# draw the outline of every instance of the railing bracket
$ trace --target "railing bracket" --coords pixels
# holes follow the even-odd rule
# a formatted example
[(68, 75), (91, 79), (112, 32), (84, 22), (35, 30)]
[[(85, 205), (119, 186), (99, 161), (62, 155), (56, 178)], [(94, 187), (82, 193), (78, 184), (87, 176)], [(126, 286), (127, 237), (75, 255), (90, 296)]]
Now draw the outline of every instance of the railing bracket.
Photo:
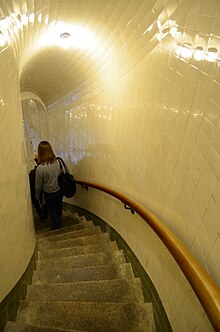
[(88, 185), (84, 184), (81, 184), (81, 186), (82, 188), (87, 190), (88, 192)]
[(134, 211), (131, 207), (126, 204), (124, 204), (124, 208), (131, 211), (132, 214), (134, 214)]

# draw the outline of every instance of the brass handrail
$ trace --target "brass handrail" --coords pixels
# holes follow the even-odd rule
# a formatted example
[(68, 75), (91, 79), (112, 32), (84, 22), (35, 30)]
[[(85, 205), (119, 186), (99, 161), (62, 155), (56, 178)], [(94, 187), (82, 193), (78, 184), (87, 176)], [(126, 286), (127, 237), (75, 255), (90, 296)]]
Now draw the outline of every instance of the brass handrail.
[(125, 206), (127, 208), (134, 212), (134, 211), (142, 217), (154, 231), (165, 245), (170, 252), (184, 274), (200, 301), (215, 331), (220, 332), (220, 289), (194, 256), (192, 254), (171, 230), (159, 220), (160, 219), (145, 207), (122, 194), (114, 190), (101, 185), (80, 180), (76, 180), (76, 183), (87, 189), (90, 187), (100, 190), (120, 200)]

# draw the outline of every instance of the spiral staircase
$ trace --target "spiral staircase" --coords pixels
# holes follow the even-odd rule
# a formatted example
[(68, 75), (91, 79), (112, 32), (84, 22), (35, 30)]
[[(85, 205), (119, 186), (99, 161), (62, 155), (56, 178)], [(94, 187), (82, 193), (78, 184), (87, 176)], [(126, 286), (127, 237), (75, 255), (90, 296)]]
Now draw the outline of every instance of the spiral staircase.
[(155, 331), (152, 304), (144, 301), (141, 284), (139, 278), (134, 277), (131, 264), (125, 261), (123, 251), (119, 250), (115, 241), (111, 241), (107, 232), (103, 233), (100, 228), (76, 213), (64, 211), (61, 229), (52, 232), (49, 220), (42, 222), (37, 220), (36, 224), (37, 244), (37, 256), (36, 269), (33, 274), (32, 284), (28, 286), (25, 300), (21, 301), (17, 315), (16, 321), (7, 322), (4, 332), (50, 332), (54, 331), (73, 332), (79, 331), (96, 332), (151, 332)]

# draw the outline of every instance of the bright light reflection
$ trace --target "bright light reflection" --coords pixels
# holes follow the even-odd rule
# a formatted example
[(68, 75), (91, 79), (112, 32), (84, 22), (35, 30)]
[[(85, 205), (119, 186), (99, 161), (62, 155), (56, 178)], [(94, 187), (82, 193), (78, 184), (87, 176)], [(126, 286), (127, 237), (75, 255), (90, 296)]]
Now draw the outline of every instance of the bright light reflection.
[(143, 35), (147, 34), (146, 33), (151, 31), (153, 27), (153, 24), (152, 24), (144, 31)]
[(179, 57), (181, 54), (182, 47), (180, 46), (179, 45), (176, 49), (176, 53)]
[[(69, 48), (71, 47), (86, 50), (90, 49), (91, 50), (96, 48), (97, 47), (97, 43), (93, 34), (88, 30), (82, 27), (75, 25), (70, 24), (66, 24), (63, 22), (57, 22), (53, 28), (51, 24), (51, 29), (49, 33), (45, 36), (44, 37), (44, 43), (48, 45), (49, 42), (52, 45), (59, 45), (64, 48)], [(66, 38), (65, 37), (65, 33), (69, 34), (70, 36)], [(64, 36), (64, 38), (59, 37)]]
[(48, 14), (45, 18), (44, 23), (45, 21), (45, 25), (47, 25), (49, 21), (49, 17)]
[(160, 31), (162, 25), (161, 24), (160, 20), (158, 18), (157, 23), (157, 25)]
[(152, 30), (153, 26), (153, 24), (151, 24), (148, 28), (147, 30), (148, 32)]
[(62, 34), (60, 36), (60, 42), (61, 48), (62, 46), (65, 50), (66, 49), (70, 48), (71, 44), (71, 38), (70, 34), (66, 33)]
[(38, 22), (41, 23), (42, 21), (42, 16), (41, 12), (38, 16)]
[(21, 29), (22, 28), (22, 24), (20, 20), (17, 18), (16, 19), (16, 27), (17, 25), (18, 29)]
[(205, 58), (208, 62), (212, 62), (216, 61), (218, 57), (218, 52), (217, 54), (218, 50), (215, 48), (212, 48), (208, 49), (208, 51), (206, 55), (205, 53)]
[(25, 15), (21, 15), (21, 22), (23, 25), (27, 25), (28, 23), (28, 17)]
[(160, 43), (162, 40), (162, 34), (161, 33), (157, 33), (157, 39)]
[(0, 35), (0, 46), (5, 46), (6, 42), (6, 40), (3, 34), (1, 32)]
[(182, 57), (186, 58), (190, 58), (191, 57), (193, 52), (192, 49), (191, 49), (187, 47), (182, 47), (181, 54)]
[(33, 13), (32, 12), (29, 16), (29, 21), (30, 23), (34, 23), (35, 18), (35, 14)]
[(8, 24), (7, 19), (3, 18), (5, 19), (0, 20), (0, 28), (5, 29), (5, 30), (8, 29), (9, 25), (9, 22)]
[(175, 26), (171, 28), (170, 33), (173, 38), (175, 37), (178, 30), (176, 26)]
[(195, 60), (200, 61), (204, 59), (204, 55), (203, 48), (201, 47), (197, 47), (195, 51), (194, 52), (193, 56)]
[(183, 46), (179, 45), (178, 47), (177, 45), (176, 53), (177, 55), (182, 57), (186, 59), (191, 58), (193, 53), (192, 47), (191, 49), (190, 47), (185, 45), (186, 46)]

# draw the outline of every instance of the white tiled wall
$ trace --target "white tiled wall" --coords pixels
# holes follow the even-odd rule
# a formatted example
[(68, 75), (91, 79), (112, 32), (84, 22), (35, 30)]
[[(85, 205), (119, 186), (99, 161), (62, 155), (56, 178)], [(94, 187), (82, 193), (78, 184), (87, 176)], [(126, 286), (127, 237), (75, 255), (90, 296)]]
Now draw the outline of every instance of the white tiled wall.
[[(218, 2), (198, 1), (191, 3), (183, 1), (179, 4), (170, 0), (170, 7), (178, 8), (171, 17), (175, 22), (180, 32), (173, 37), (169, 34), (160, 42), (146, 38), (146, 43), (154, 45), (149, 53), (142, 41), (143, 36), (136, 40), (138, 31), (130, 44), (128, 40), (126, 45), (131, 54), (125, 60), (119, 50), (118, 66), (126, 74), (101, 93), (97, 94), (88, 100), (84, 99), (78, 106), (71, 105), (66, 107), (62, 101), (49, 111), (51, 124), (60, 132), (54, 138), (54, 144), (63, 142), (60, 121), (63, 107), (65, 114), (65, 124), (68, 123), (68, 135), (73, 132), (69, 147), (64, 144), (59, 147), (59, 152), (65, 151), (71, 157), (74, 173), (76, 177), (108, 185), (130, 195), (155, 212), (179, 237), (196, 256), (218, 285), (220, 285), (219, 256), (220, 207), (218, 198), (219, 190), (220, 155), (219, 146), (220, 91), (219, 80), (219, 62), (197, 61), (192, 56), (187, 59), (183, 54), (178, 54), (178, 43), (191, 42), (193, 49), (200, 45), (199, 37), (203, 42), (204, 52), (213, 45), (217, 46), (219, 56), (219, 35), (214, 30), (219, 19)], [(85, 207), (89, 208), (105, 218), (122, 234), (146, 268), (158, 290), (175, 331), (208, 331), (213, 329), (205, 319), (202, 308), (195, 309), (197, 301), (189, 288), (168, 258), (168, 263), (164, 265), (160, 258), (164, 251), (159, 244), (148, 253), (149, 235), (143, 238), (140, 245), (140, 236), (131, 239), (131, 235), (142, 227), (136, 221), (126, 224), (124, 219), (119, 216), (115, 219), (117, 203), (113, 204), (112, 212), (104, 213), (106, 199), (94, 196), (81, 203)], [(158, 15), (152, 20), (155, 30), (156, 21), (162, 11), (162, 25), (169, 17), (169, 11), (163, 10), (164, 3), (158, 1)], [(141, 11), (133, 14), (132, 33), (142, 21), (142, 15), (147, 4), (142, 3)], [(191, 305), (196, 318), (189, 318)]]
[(50, 135), (48, 119), (47, 111), (44, 106), (41, 102), (33, 98), (37, 97), (33, 95), (31, 99), (29, 98), (22, 100), (22, 110), (24, 126), (24, 130), (26, 150), (28, 158), (28, 172), (34, 168), (35, 164), (34, 159), (37, 152), (37, 147), (41, 139), (42, 140), (46, 140), (50, 141)]
[[(24, 47), (17, 50), (21, 67), (21, 89), (36, 92), (48, 106), (50, 140), (56, 152), (64, 157), (77, 178), (100, 183), (118, 190), (139, 201), (157, 214), (178, 236), (194, 254), (216, 282), (220, 286), (219, 257), (220, 231), (220, 75), (219, 69), (220, 45), (220, 4), (219, 0), (121, 1), (107, 1), (85, 2), (51, 1), (47, 0), (43, 10), (40, 2), (34, 3), (32, 10), (42, 14), (42, 22), (49, 15), (47, 24), (36, 22), (25, 26), (18, 40)], [(212, 331), (210, 324), (184, 278), (163, 246), (142, 221), (122, 209), (120, 203), (94, 192), (89, 196), (80, 192), (72, 201), (89, 209), (110, 223), (124, 238), (140, 260), (154, 282), (175, 331)], [(80, 20), (97, 35), (97, 49), (91, 48), (92, 52), (75, 50), (62, 53), (55, 48), (56, 52), (41, 52), (41, 33), (45, 34), (54, 21), (66, 18)], [(39, 136), (44, 136), (41, 119), (37, 127), (35, 114), (30, 113), (29, 118)], [(211, 62), (209, 52), (214, 46), (217, 58)], [(106, 211), (107, 204), (113, 207)], [(44, 74), (47, 67), (49, 76)]]
[(9, 49), (0, 54), (0, 229), (0, 303), (18, 281), (24, 272), (32, 256), (35, 244), (35, 234), (33, 224), (33, 219), (31, 207), (25, 147), (21, 107), (19, 94), (20, 94), (18, 82), (18, 74), (16, 62), (12, 51), (9, 47)]

